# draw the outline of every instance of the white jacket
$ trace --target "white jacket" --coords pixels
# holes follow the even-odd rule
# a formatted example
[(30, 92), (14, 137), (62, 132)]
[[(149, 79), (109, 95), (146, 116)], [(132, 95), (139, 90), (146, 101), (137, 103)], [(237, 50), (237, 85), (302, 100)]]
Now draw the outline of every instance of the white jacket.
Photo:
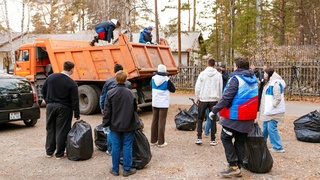
[(196, 100), (200, 100), (202, 102), (209, 102), (218, 101), (221, 99), (222, 95), (223, 83), (222, 76), (215, 68), (211, 67), (207, 67), (206, 69), (199, 74), (195, 87), (195, 98)]
[(284, 89), (286, 85), (286, 84), (282, 78), (276, 73), (273, 73), (268, 84), (266, 86), (265, 97), (265, 101), (264, 114), (267, 115), (271, 115), (275, 114), (284, 113), (285, 112), (284, 93)]
[(152, 77), (151, 83), (152, 87), (152, 106), (158, 108), (167, 108), (169, 107), (170, 99), (170, 93), (168, 89), (168, 85), (169, 77), (167, 76), (161, 76), (157, 74), (156, 75)]

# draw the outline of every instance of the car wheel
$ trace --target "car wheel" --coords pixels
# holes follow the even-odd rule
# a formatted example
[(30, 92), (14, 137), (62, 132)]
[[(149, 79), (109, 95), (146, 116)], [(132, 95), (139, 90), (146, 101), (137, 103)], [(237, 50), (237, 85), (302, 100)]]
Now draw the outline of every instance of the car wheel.
[(29, 119), (27, 120), (23, 120), (25, 125), (28, 126), (33, 126), (37, 123), (37, 119)]

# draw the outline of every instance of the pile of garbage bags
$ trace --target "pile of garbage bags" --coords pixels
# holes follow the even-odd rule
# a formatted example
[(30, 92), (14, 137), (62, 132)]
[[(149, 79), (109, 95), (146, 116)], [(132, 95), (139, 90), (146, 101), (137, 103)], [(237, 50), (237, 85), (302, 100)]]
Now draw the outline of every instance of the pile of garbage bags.
[(192, 98), (188, 98), (193, 102), (193, 105), (189, 108), (188, 112), (187, 110), (183, 110), (180, 108), (178, 108), (180, 112), (176, 115), (174, 120), (176, 125), (176, 128), (179, 130), (191, 130), (191, 131), (196, 129), (196, 121), (198, 114), (198, 107), (197, 105)]
[(301, 117), (294, 121), (294, 129), (296, 136), (297, 139), (301, 141), (308, 142), (316, 143), (320, 143), (320, 110), (315, 110)]

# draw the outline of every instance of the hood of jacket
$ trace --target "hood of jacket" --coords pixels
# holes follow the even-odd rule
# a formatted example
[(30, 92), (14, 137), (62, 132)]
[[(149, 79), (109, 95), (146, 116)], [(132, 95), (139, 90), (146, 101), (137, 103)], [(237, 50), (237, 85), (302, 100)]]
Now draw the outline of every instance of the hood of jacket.
[(204, 74), (210, 77), (211, 77), (217, 74), (218, 73), (219, 73), (215, 68), (211, 67), (207, 67), (203, 72)]
[(286, 83), (285, 82), (281, 77), (280, 75), (275, 72), (274, 72), (272, 76), (270, 78), (270, 82), (278, 81), (280, 84), (281, 82), (281, 84), (283, 87), (284, 89), (286, 87)]
[(250, 85), (251, 84), (257, 83), (257, 79), (253, 71), (249, 69), (247, 70), (239, 68), (233, 72), (230, 76), (230, 78), (236, 75), (242, 79), (248, 84)]
[(117, 26), (116, 25), (118, 21), (119, 20), (113, 19), (111, 19), (110, 22), (113, 23), (113, 26)]
[(149, 33), (147, 28), (145, 28), (144, 27), (143, 32), (147, 34), (152, 34), (150, 33)]
[(165, 73), (157, 72), (153, 79), (154, 79), (154, 82), (156, 86), (160, 86), (161, 85), (166, 81), (168, 80), (167, 74)]

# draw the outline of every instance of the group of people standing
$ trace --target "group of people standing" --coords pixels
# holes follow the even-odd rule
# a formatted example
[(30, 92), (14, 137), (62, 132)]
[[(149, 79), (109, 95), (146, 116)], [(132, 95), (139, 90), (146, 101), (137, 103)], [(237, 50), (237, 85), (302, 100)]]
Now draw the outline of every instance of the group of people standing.
[(198, 146), (202, 144), (202, 124), (205, 117), (205, 112), (207, 108), (211, 109), (207, 119), (211, 124), (211, 139), (209, 144), (213, 146), (217, 145), (216, 136), (216, 127), (217, 115), (220, 114), (220, 125), (222, 125), (222, 129), (220, 138), (224, 148), (227, 161), (229, 165), (225, 170), (221, 172), (223, 177), (237, 177), (241, 176), (241, 166), (243, 168), (244, 148), (248, 133), (253, 129), (253, 125), (256, 120), (258, 111), (259, 111), (259, 119), (263, 121), (262, 130), (265, 141), (269, 136), (272, 147), (269, 151), (282, 153), (284, 151), (277, 127), (277, 123), (283, 121), (285, 111), (284, 96), (284, 88), (286, 85), (283, 79), (270, 67), (265, 65), (262, 78), (255, 72), (249, 68), (249, 61), (244, 58), (235, 58), (234, 70), (228, 78), (217, 72), (214, 59), (209, 59), (207, 63), (207, 68), (199, 74), (195, 87), (195, 96), (198, 104), (197, 133), (197, 138), (195, 142)]
[[(229, 77), (224, 64), (217, 70), (215, 59), (208, 59), (206, 69), (199, 74), (195, 87), (195, 98), (198, 105), (197, 130), (197, 137), (195, 143), (200, 146), (203, 142), (202, 137), (203, 121), (207, 116), (206, 129), (211, 129), (209, 146), (215, 146), (219, 143), (216, 138), (218, 116), (220, 115), (220, 124), (222, 128), (220, 139), (223, 145), (229, 166), (221, 173), (223, 177), (236, 177), (241, 176), (241, 171), (244, 155), (244, 147), (248, 133), (251, 131), (259, 110), (259, 119), (263, 121), (262, 132), (266, 141), (269, 137), (273, 152), (285, 152), (277, 128), (277, 123), (283, 121), (285, 112), (284, 95), (285, 81), (270, 67), (266, 66), (260, 76), (249, 67), (249, 61), (244, 58), (235, 58), (234, 70)], [(108, 133), (108, 142), (112, 142), (112, 150), (109, 143), (107, 152), (112, 155), (112, 167), (109, 172), (115, 176), (119, 176), (120, 150), (123, 149), (123, 176), (129, 176), (137, 172), (132, 166), (132, 145), (134, 137), (134, 131), (138, 127), (134, 113), (137, 111), (137, 102), (134, 95), (130, 89), (130, 83), (127, 79), (127, 73), (123, 71), (123, 67), (119, 64), (114, 64), (115, 77), (107, 80), (103, 88), (100, 100), (100, 106), (103, 117), (103, 125)], [(77, 85), (70, 77), (75, 69), (72, 61), (65, 61), (63, 72), (50, 75), (43, 85), (42, 92), (47, 105), (46, 118), (46, 151), (47, 157), (53, 157), (54, 151), (57, 159), (65, 158), (65, 145), (67, 134), (71, 128), (72, 116), (78, 121), (80, 120), (79, 109), (78, 89)], [(175, 87), (168, 77), (166, 66), (160, 64), (156, 73), (152, 78), (150, 84), (152, 88), (152, 104), (153, 116), (151, 126), (151, 144), (160, 148), (165, 147), (169, 144), (165, 141), (165, 131), (166, 121), (170, 100), (170, 92), (175, 92)], [(98, 38), (112, 43), (114, 29), (120, 26), (120, 21), (112, 20), (95, 25), (98, 35), (92, 43), (97, 42)], [(147, 27), (140, 34), (139, 43), (153, 44), (151, 35), (152, 27)], [(63, 89), (63, 92), (58, 89)]]

